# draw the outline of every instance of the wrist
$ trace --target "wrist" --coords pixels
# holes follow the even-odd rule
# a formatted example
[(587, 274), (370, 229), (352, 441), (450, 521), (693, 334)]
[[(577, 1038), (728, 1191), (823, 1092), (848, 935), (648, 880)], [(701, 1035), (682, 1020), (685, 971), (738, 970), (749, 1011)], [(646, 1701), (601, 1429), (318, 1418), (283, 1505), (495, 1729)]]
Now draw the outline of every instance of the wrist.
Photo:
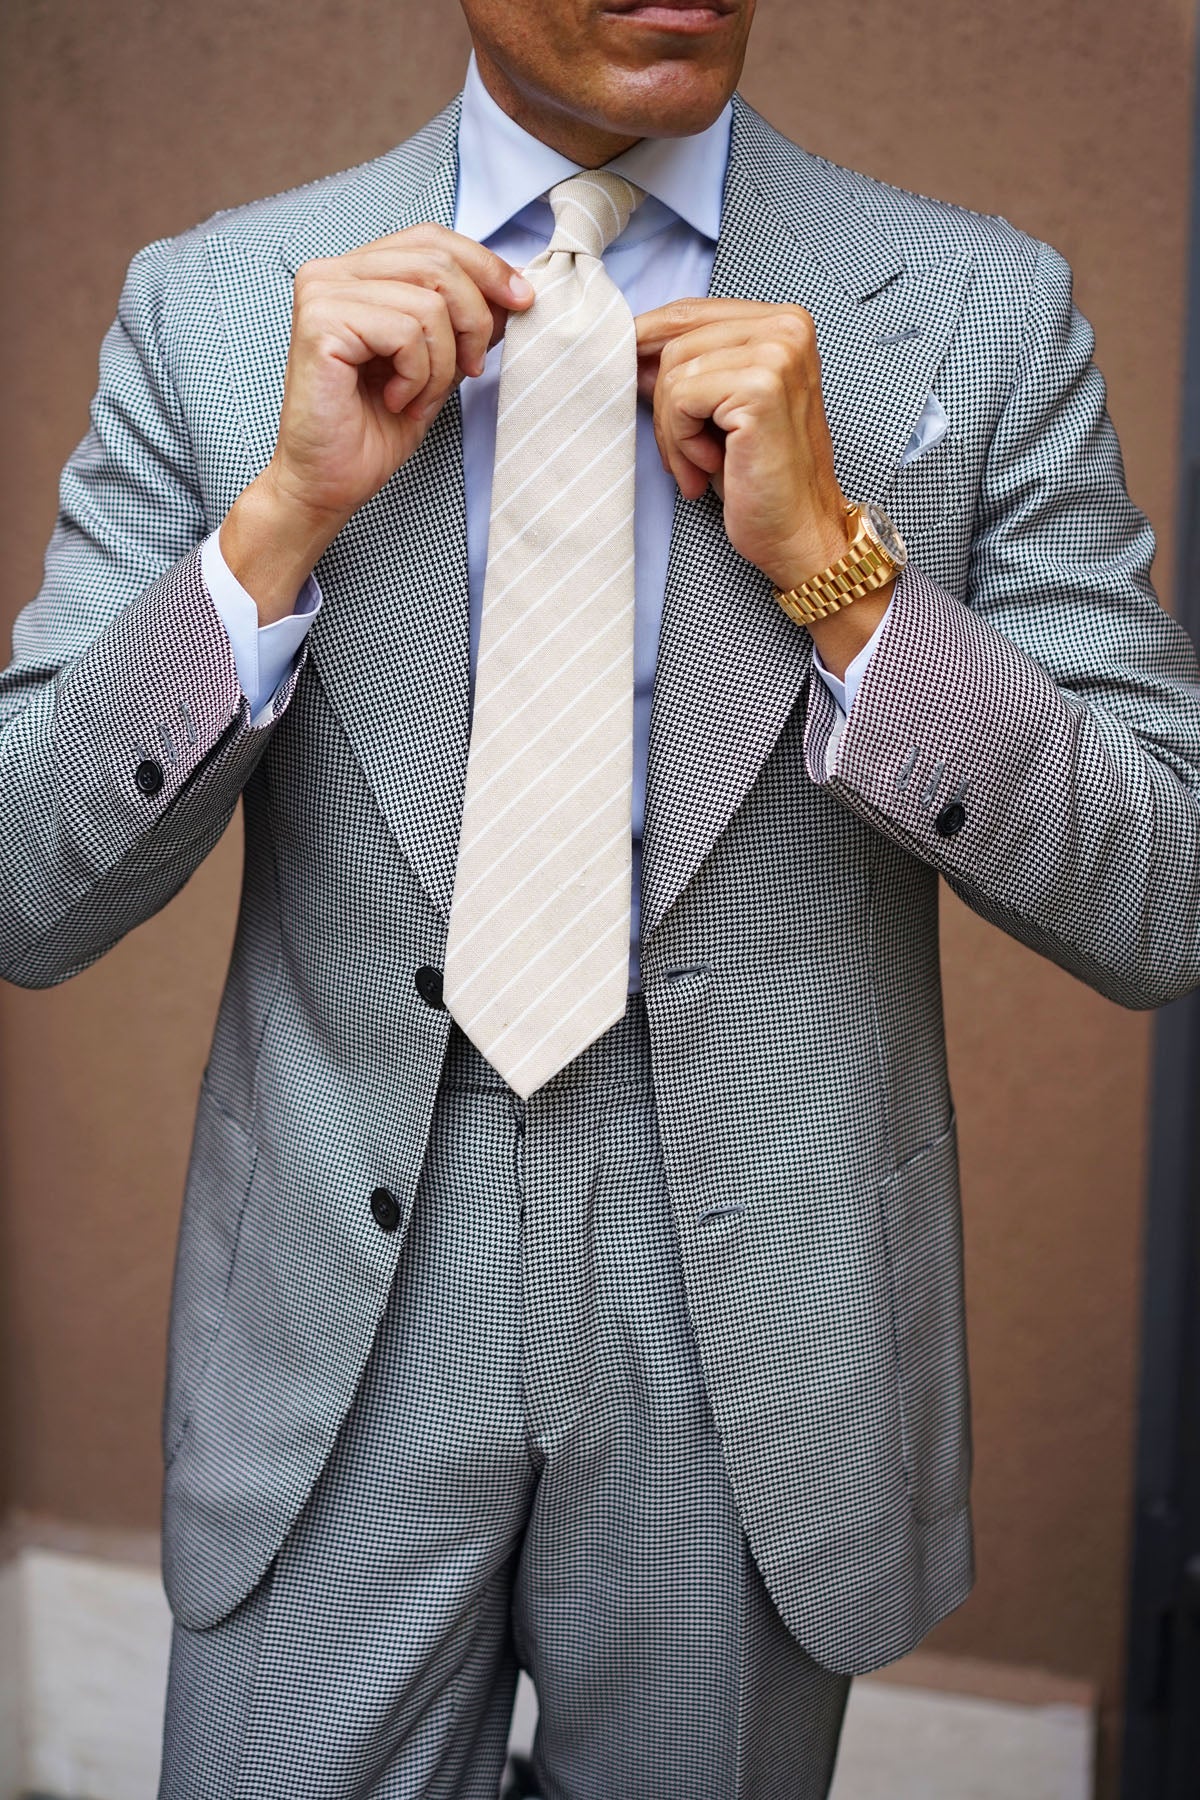
[(319, 559), (345, 521), (331, 514), (319, 514), (290, 500), (278, 484), (269, 464), (237, 497), (219, 528), (220, 552), (233, 576), (254, 600), (258, 610), (260, 627), (290, 615), (305, 583)]
[(828, 671), (841, 677), (849, 663), (870, 640), (890, 602), (897, 578), (908, 561), (908, 549), (893, 522), (878, 504), (871, 502), (847, 504), (845, 519), (846, 542), (840, 555), (790, 589), (777, 584), (776, 599), (793, 622), (809, 631)]
[(802, 536), (797, 535), (773, 549), (768, 559), (759, 565), (775, 586), (785, 592), (798, 586), (818, 571), (829, 567), (846, 552), (849, 540), (846, 525), (846, 512), (823, 521), (823, 530), (818, 534), (811, 526)]
[(828, 617), (806, 625), (825, 669), (840, 680), (844, 678), (849, 665), (870, 640), (887, 610), (893, 595), (896, 582), (894, 577), (888, 584)]

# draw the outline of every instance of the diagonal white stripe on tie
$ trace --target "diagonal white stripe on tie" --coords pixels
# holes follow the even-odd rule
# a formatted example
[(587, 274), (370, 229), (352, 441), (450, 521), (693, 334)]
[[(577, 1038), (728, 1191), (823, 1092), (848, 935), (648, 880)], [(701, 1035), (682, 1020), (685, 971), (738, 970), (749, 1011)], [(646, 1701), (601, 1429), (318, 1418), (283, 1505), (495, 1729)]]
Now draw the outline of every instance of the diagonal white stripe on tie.
[(630, 913), (634, 574), (632, 524), (637, 351), (632, 316), (600, 259), (644, 196), (622, 177), (603, 170), (582, 172), (550, 190), (556, 228), (547, 249), (524, 270), (538, 296), (528, 311), (508, 318), (501, 370), (491, 514), (471, 746), (444, 975), (445, 1004), (460, 1027), (523, 1098), (539, 1088), (623, 1015), (626, 999)]

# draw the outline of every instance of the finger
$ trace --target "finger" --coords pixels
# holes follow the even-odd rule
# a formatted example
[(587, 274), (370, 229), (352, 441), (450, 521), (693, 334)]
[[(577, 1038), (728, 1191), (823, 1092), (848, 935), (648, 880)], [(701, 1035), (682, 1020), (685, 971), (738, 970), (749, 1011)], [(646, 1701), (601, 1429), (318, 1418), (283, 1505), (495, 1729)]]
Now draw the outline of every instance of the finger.
[(660, 373), (660, 356), (655, 353), (638, 358), (636, 382), (638, 394), (646, 400), (652, 400)]
[(425, 336), (421, 320), (412, 312), (390, 303), (364, 302), (356, 292), (327, 298), (323, 296), (311, 302), (300, 316), (300, 330), (294, 334), (293, 351), (316, 363), (332, 360), (356, 369), (378, 357), (386, 361), (421, 346), (422, 356)]
[(640, 395), (651, 398), (657, 384), (665, 373), (703, 354), (719, 353), (758, 344), (769, 329), (770, 320), (757, 313), (752, 321), (736, 319), (698, 327), (661, 347), (639, 351), (637, 370), (637, 387)]
[(491, 304), (492, 322), (492, 330), (486, 347), (490, 349), (503, 339), (509, 314), (507, 309)]
[(685, 446), (667, 432), (662, 440), (662, 460), (669, 476), (686, 500), (698, 500), (711, 481), (715, 482), (725, 463), (725, 451), (718, 435), (708, 427), (702, 427), (689, 447)]
[(682, 299), (637, 315), (634, 320), (639, 355), (660, 353), (670, 342), (692, 331), (709, 326), (749, 327), (783, 310), (802, 312), (800, 308), (782, 308), (765, 303), (736, 299)]
[(790, 405), (803, 404), (821, 392), (821, 370), (810, 319), (800, 317), (797, 309), (771, 308), (748, 323), (727, 322), (698, 328), (668, 343), (657, 356), (648, 356), (638, 364), (638, 390), (648, 397), (661, 384), (710, 367), (725, 367), (735, 382), (742, 367), (756, 372), (750, 387), (762, 387), (758, 398), (765, 403), (786, 398)]
[(459, 364), (464, 374), (481, 374), (490, 347), (503, 337), (509, 308), (490, 299), (452, 257), (440, 256), (432, 262), (427, 257), (415, 257), (408, 264), (406, 251), (404, 259), (380, 259), (384, 266), (372, 271), (369, 279), (403, 279), (441, 293), (448, 309), (459, 348)]
[(480, 374), (497, 326), (497, 315), (507, 320), (507, 310), (493, 306), (461, 267), (442, 252), (420, 254), (406, 252), (376, 252), (359, 258), (353, 271), (338, 267), (342, 279), (321, 285), (322, 299), (330, 295), (348, 295), (358, 288), (366, 288), (379, 300), (381, 287), (391, 291), (398, 303), (408, 305), (413, 294), (428, 293), (447, 311), (455, 340), (455, 355), (464, 374)]
[(488, 300), (507, 309), (523, 309), (533, 302), (533, 289), (518, 269), (493, 252), (469, 237), (433, 223), (425, 223), (375, 240), (347, 254), (348, 261), (381, 251), (422, 251), (445, 252), (463, 269)]
[[(420, 287), (377, 279), (364, 279), (330, 288), (325, 298), (331, 308), (370, 305), (405, 312), (419, 323), (425, 338), (430, 360), (429, 386), (441, 399), (449, 389), (458, 368), (458, 343), (446, 301), (439, 292)], [(491, 315), (483, 308), (489, 323)]]
[(662, 406), (670, 419), (683, 414), (694, 421), (710, 419), (726, 432), (746, 423), (751, 414), (763, 419), (790, 405), (795, 391), (790, 383), (793, 371), (788, 356), (776, 346), (751, 344), (707, 353), (662, 372), (658, 386)]
[(704, 492), (712, 477), (683, 455), (665, 435), (659, 442), (660, 454), (663, 466), (686, 500), (696, 500)]
[(699, 356), (745, 346), (754, 340), (757, 323), (741, 318), (733, 318), (699, 326), (652, 349), (639, 353), (639, 364), (657, 362), (659, 375)]
[(390, 411), (398, 412), (423, 393), (430, 380), (430, 350), (421, 322), (410, 313), (401, 313), (393, 306), (356, 302), (339, 314), (339, 349), (346, 353), (334, 357), (350, 365), (370, 385), (379, 385), (382, 377), (384, 403)]
[(697, 490), (697, 473), (714, 481), (724, 469), (726, 433), (748, 422), (752, 415), (760, 421), (777, 409), (784, 394), (782, 367), (764, 364), (760, 346), (731, 346), (678, 365), (661, 376), (655, 399), (655, 417), (667, 463), (682, 492), (693, 496)]
[(687, 500), (699, 497), (723, 462), (723, 442), (719, 433), (712, 429), (706, 419), (696, 419), (671, 406), (663, 398), (656, 398), (654, 409), (654, 430), (663, 464)]
[[(703, 365), (712, 358), (727, 359), (731, 368), (742, 362), (760, 366), (794, 382), (803, 382), (808, 364), (801, 333), (775, 318), (747, 323), (725, 322), (699, 328), (666, 344), (658, 357), (658, 379), (671, 378), (679, 368)], [(819, 379), (819, 365), (813, 360), (812, 371)]]
[(696, 498), (712, 479), (724, 466), (724, 437), (710, 421), (683, 421), (664, 423), (663, 432), (667, 467), (686, 498)]

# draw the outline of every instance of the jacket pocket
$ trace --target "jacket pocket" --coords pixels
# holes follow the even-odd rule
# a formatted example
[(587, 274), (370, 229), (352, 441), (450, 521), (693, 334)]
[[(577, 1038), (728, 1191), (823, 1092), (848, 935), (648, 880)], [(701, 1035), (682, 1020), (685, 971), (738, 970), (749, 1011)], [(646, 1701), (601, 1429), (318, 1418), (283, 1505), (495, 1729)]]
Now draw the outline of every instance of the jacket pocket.
[(248, 1131), (217, 1104), (207, 1079), (202, 1083), (184, 1197), (176, 1257), (169, 1327), (162, 1442), (166, 1467), (170, 1467), (186, 1431), (223, 1318), (244, 1211), (258, 1160), (258, 1145)]
[(956, 1129), (953, 1117), (947, 1130), (903, 1165), (879, 1190), (894, 1333), (906, 1481), (915, 1517), (928, 1521), (961, 1508), (968, 1499), (972, 1451), (965, 1321), (962, 1224), (958, 1190)]
[(958, 433), (952, 428), (929, 449), (900, 466), (882, 498), (882, 503), (908, 542), (914, 541), (964, 511), (966, 486), (962, 443)]

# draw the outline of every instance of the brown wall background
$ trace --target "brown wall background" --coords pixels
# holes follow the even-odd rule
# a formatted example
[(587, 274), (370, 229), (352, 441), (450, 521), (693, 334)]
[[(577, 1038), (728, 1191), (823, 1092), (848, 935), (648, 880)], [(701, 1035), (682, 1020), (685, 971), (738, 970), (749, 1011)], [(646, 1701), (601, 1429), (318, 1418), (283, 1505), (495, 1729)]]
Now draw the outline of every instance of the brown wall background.
[[(947, 902), (944, 933), (952, 1065), (962, 1130), (976, 1448), (977, 1590), (925, 1647), (1045, 1667), (1100, 1682), (1111, 1714), (1119, 1687), (1136, 1356), (1148, 1029)], [(36, 591), (62, 463), (85, 429), (98, 349), (133, 251), (212, 212), (377, 155), (411, 131), (457, 88), (467, 40), (453, 0), (107, 0), (9, 0), (0, 28), (5, 84), (2, 223), (7, 269), (0, 310), (5, 386), (0, 662), (17, 609)], [(901, 14), (885, 0), (761, 0), (743, 91), (782, 129), (808, 147), (902, 185), (1005, 216), (1064, 251), (1076, 270), (1078, 302), (1094, 323), (1132, 493), (1160, 529), (1159, 593), (1171, 594), (1194, 16), (1190, 0), (973, 0), (910, 0)], [(121, 1530), (156, 1526), (159, 1476), (157, 1434), (169, 1276), (194, 1101), (231, 941), (241, 851), (238, 825), (170, 907), (73, 983), (44, 994), (0, 989), (0, 1231), (11, 1504), (42, 1522)]]

